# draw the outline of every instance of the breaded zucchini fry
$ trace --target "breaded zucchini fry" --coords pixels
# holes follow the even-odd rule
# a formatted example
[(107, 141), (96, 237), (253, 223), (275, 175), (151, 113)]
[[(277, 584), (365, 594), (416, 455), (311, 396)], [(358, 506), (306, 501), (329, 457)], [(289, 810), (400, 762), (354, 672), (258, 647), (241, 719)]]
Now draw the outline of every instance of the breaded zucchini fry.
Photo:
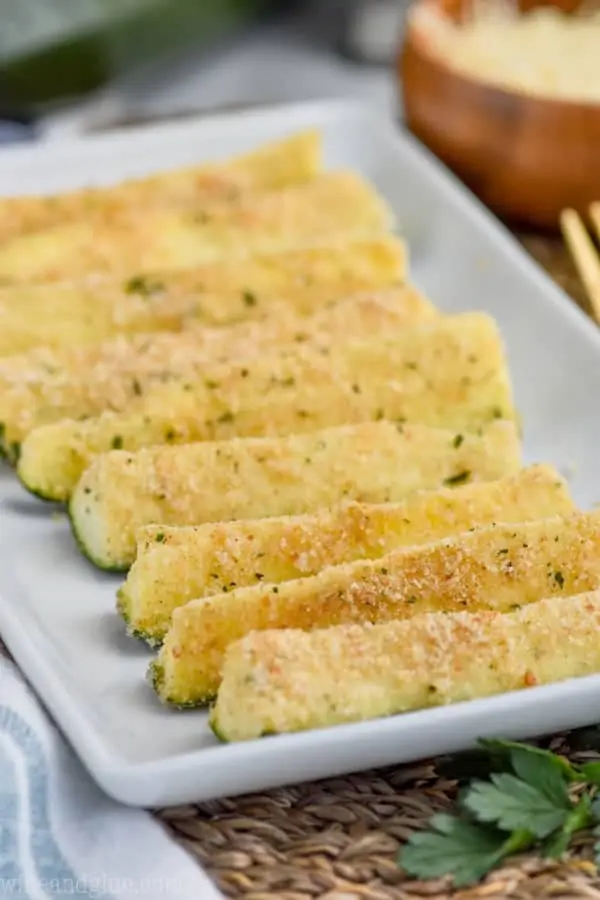
[(178, 208), (192, 205), (197, 208), (206, 203), (234, 203), (241, 193), (277, 188), (314, 178), (321, 170), (321, 138), (316, 131), (305, 131), (283, 140), (267, 144), (248, 154), (220, 163), (166, 171), (104, 187), (71, 191), (47, 196), (25, 196), (5, 197), (0, 200), (0, 239), (2, 243), (22, 234), (50, 227), (55, 224), (101, 216), (111, 221), (120, 214), (125, 214), (133, 209), (159, 205)]
[(520, 443), (513, 423), (495, 422), (480, 435), (466, 435), (460, 446), (456, 446), (455, 433), (421, 426), (398, 426), (379, 421), (278, 438), (255, 438), (147, 448), (134, 454), (118, 450), (99, 456), (83, 475), (73, 495), (69, 509), (74, 531), (84, 553), (101, 568), (126, 569), (135, 557), (137, 529), (152, 523), (186, 525), (225, 520), (299, 514), (353, 499), (369, 503), (396, 502), (415, 490), (479, 480), (492, 480), (520, 469)]
[(172, 622), (153, 670), (157, 691), (164, 701), (183, 706), (208, 701), (217, 690), (224, 653), (229, 645), (252, 631), (293, 628), (307, 631), (341, 625), (375, 623), (436, 613), (493, 609), (502, 613), (555, 594), (566, 596), (600, 588), (600, 513), (490, 526), (417, 547), (399, 549), (377, 560), (361, 560), (324, 570), (316, 576), (278, 584), (263, 584), (189, 602), (174, 611)]
[(409, 327), (431, 321), (437, 315), (434, 306), (412, 287), (400, 287), (382, 294), (362, 295), (326, 305), (309, 317), (300, 316), (283, 303), (264, 320), (243, 322), (224, 328), (194, 328), (182, 333), (160, 332), (153, 335), (138, 335), (78, 348), (41, 348), (19, 356), (0, 359), (0, 421), (4, 425), (0, 443), (10, 458), (12, 446), (18, 446), (28, 433), (37, 427), (66, 418), (81, 419), (104, 412), (122, 410), (154, 386), (186, 378), (201, 379), (209, 366), (256, 357), (262, 353), (281, 352), (288, 346), (293, 350), (300, 344), (328, 347), (350, 339), (385, 333), (400, 326)]
[[(135, 561), (119, 594), (118, 605), (131, 633), (153, 644), (162, 641), (174, 610), (188, 601), (264, 582), (279, 583), (315, 575), (326, 568), (360, 559), (378, 558), (402, 546), (422, 544), (495, 522), (516, 522), (572, 513), (575, 509), (566, 483), (552, 466), (534, 466), (497, 481), (416, 493), (397, 504), (374, 505), (354, 503), (301, 516), (218, 523), (194, 527), (147, 526), (139, 531)], [(459, 445), (463, 436), (457, 435), (454, 442)]]
[(600, 591), (569, 597), (552, 597), (522, 609), (502, 614), (497, 612), (432, 614), (376, 626), (344, 626), (309, 633), (291, 630), (254, 633), (228, 648), (216, 705), (211, 713), (211, 724), (216, 736), (227, 741), (247, 740), (270, 734), (319, 728), (480, 698), (600, 672)]
[(0, 356), (25, 352), (36, 346), (73, 347), (105, 340), (120, 334), (166, 330), (178, 331), (187, 326), (221, 326), (252, 319), (261, 319), (283, 305), (299, 315), (310, 315), (332, 300), (368, 291), (377, 291), (401, 284), (406, 276), (406, 255), (403, 243), (390, 235), (369, 241), (341, 242), (330, 246), (241, 259), (235, 264), (222, 262), (181, 270), (139, 273), (127, 278), (107, 279), (86, 283), (22, 284), (0, 289)]
[(133, 450), (154, 444), (218, 440), (233, 437), (280, 435), (309, 431), (325, 427), (386, 418), (460, 430), (474, 430), (496, 418), (514, 418), (510, 383), (500, 335), (492, 319), (478, 312), (438, 320), (433, 324), (411, 329), (399, 327), (385, 335), (334, 345), (327, 352), (308, 346), (230, 365), (207, 368), (199, 381), (185, 379), (180, 383), (153, 389), (120, 413), (107, 413), (84, 421), (66, 420), (31, 431), (22, 445), (18, 473), (27, 488), (41, 497), (58, 500), (67, 499), (80, 476), (95, 456), (114, 447)]
[(76, 221), (21, 236), (0, 245), (0, 278), (12, 282), (76, 280), (91, 274), (128, 277), (141, 270), (174, 269), (262, 253), (266, 254), (329, 243), (333, 240), (370, 237), (388, 229), (392, 223), (391, 212), (371, 186), (352, 172), (332, 172), (305, 183), (261, 194), (242, 197), (233, 208), (199, 206), (197, 213), (140, 208), (135, 215), (115, 222)]

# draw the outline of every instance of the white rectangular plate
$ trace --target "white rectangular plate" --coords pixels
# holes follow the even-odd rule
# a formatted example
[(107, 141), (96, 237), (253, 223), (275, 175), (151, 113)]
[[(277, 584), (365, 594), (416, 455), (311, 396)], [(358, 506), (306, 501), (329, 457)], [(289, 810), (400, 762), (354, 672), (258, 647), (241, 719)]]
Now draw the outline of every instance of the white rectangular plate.
[[(204, 712), (176, 713), (160, 706), (143, 678), (150, 653), (125, 636), (113, 605), (119, 580), (93, 570), (77, 552), (64, 517), (26, 495), (6, 469), (0, 475), (0, 634), (97, 781), (114, 797), (131, 804), (160, 806), (250, 791), (463, 749), (483, 735), (528, 736), (600, 721), (600, 676), (376, 721), (234, 745), (220, 745), (208, 729)], [(328, 165), (354, 167), (374, 182), (389, 201), (410, 246), (413, 278), (444, 311), (484, 309), (498, 319), (507, 343), (518, 405), (523, 416), (527, 461), (552, 461), (568, 473), (576, 500), (585, 508), (600, 500), (600, 334), (475, 200), (413, 141), (390, 122), (354, 104), (336, 102), (293, 106), (126, 132), (41, 148), (9, 149), (0, 154), (0, 193), (44, 191), (120, 179), (134, 173), (230, 155), (310, 125), (323, 129)]]

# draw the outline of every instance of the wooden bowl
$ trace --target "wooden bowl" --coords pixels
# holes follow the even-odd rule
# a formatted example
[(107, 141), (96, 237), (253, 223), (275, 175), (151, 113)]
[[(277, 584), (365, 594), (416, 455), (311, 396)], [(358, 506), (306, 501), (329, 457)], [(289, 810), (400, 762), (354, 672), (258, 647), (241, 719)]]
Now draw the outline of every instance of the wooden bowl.
[[(534, 97), (489, 85), (459, 73), (428, 48), (426, 38), (409, 20), (398, 61), (406, 120), (411, 131), (459, 176), (484, 202), (503, 218), (538, 228), (557, 228), (560, 211), (568, 206), (586, 214), (589, 203), (600, 199), (600, 105)], [(458, 22), (466, 9), (464, 0), (416, 0), (420, 3), (435, 4)], [(543, 4), (537, 0), (525, 0), (520, 5), (523, 10), (542, 5), (558, 6), (569, 13), (577, 10), (579, 0), (560, 0)]]

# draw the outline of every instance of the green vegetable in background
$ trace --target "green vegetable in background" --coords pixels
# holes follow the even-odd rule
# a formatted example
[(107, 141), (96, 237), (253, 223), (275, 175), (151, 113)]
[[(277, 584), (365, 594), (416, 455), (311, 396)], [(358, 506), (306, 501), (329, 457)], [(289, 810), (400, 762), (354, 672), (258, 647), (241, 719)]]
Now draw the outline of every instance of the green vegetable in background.
[(48, 104), (81, 95), (98, 88), (115, 77), (141, 64), (150, 63), (186, 46), (206, 45), (232, 28), (245, 23), (267, 8), (284, 4), (275, 0), (0, 0), (0, 106), (3, 111), (33, 112)]

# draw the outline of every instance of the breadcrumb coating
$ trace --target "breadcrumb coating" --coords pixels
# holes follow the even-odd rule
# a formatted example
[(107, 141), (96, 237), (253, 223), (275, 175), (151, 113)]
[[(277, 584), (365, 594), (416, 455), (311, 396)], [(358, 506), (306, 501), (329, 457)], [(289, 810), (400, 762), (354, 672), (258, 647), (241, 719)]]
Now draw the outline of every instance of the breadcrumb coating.
[(460, 446), (455, 446), (455, 432), (418, 425), (397, 426), (385, 421), (341, 427), (277, 438), (254, 438), (173, 446), (155, 446), (132, 454), (119, 450), (98, 456), (79, 481), (69, 507), (74, 530), (84, 552), (101, 567), (126, 569), (135, 558), (137, 529), (152, 523), (184, 525), (311, 512), (347, 500), (375, 503), (397, 502), (415, 490), (457, 485), (470, 481), (489, 481), (517, 471), (522, 466), (520, 441), (514, 424), (497, 420), (480, 434), (466, 435)]
[(361, 559), (378, 558), (402, 546), (422, 544), (496, 522), (515, 522), (575, 512), (567, 485), (552, 466), (533, 466), (501, 480), (416, 493), (399, 503), (375, 505), (354, 502), (300, 516), (221, 522), (196, 527), (148, 526), (138, 532), (136, 559), (119, 594), (119, 608), (131, 632), (153, 644), (162, 641), (174, 610), (188, 601), (266, 582), (277, 583), (313, 576), (327, 568)]
[(264, 735), (331, 726), (480, 698), (600, 672), (600, 590), (569, 597), (551, 597), (512, 612), (462, 612), (434, 613), (383, 625), (351, 625), (307, 633), (293, 630), (256, 632), (229, 647), (223, 666), (222, 682), (210, 722), (217, 736), (226, 741), (250, 740)]
[(386, 333), (325, 347), (302, 346), (231, 364), (207, 367), (201, 377), (153, 388), (119, 413), (106, 413), (82, 421), (65, 420), (30, 431), (20, 449), (18, 475), (29, 490), (51, 500), (66, 500), (86, 468), (99, 453), (120, 448), (134, 451), (153, 444), (179, 444), (239, 437), (284, 435), (312, 431), (327, 427), (382, 419), (422, 423), (429, 426), (474, 431), (496, 419), (515, 418), (510, 380), (503, 346), (495, 321), (481, 313), (467, 313), (410, 329), (400, 326)]
[(314, 576), (277, 585), (263, 584), (189, 602), (174, 611), (172, 621), (158, 658), (160, 696), (168, 702), (185, 705), (210, 699), (218, 688), (223, 657), (228, 646), (253, 631), (293, 628), (309, 631), (338, 625), (378, 623), (436, 612), (477, 611), (491, 609), (505, 612), (555, 594), (570, 595), (600, 588), (600, 513), (580, 515), (490, 526), (417, 547), (402, 548), (375, 560), (361, 560), (328, 568)]

